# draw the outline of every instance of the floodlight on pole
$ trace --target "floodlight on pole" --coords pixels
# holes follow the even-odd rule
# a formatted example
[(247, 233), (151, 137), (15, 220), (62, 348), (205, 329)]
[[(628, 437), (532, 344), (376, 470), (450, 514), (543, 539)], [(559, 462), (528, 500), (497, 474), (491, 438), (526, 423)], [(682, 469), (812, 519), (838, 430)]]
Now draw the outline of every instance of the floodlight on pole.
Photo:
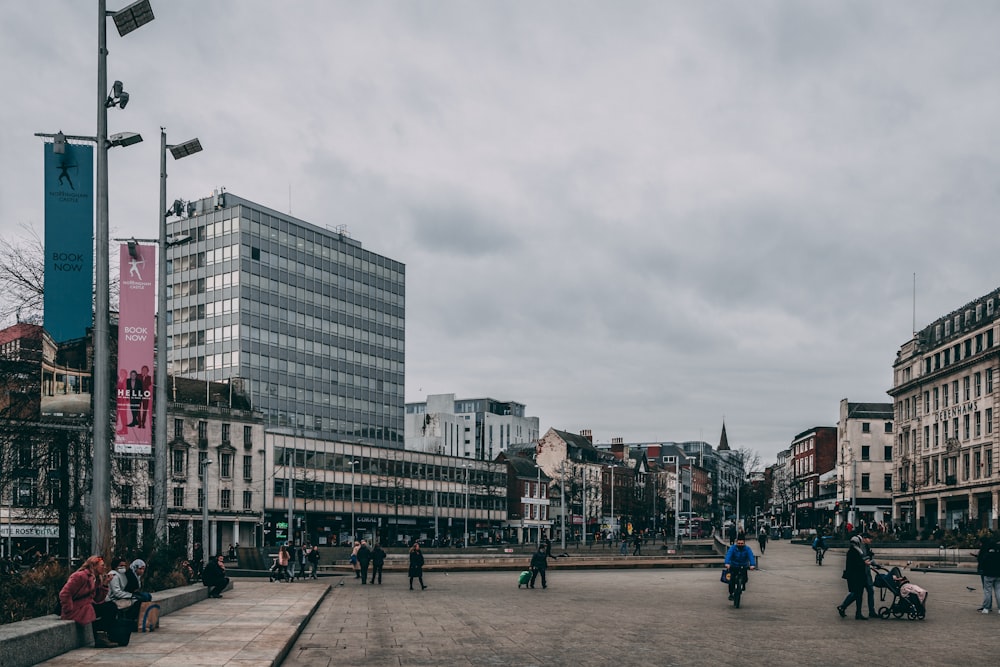
[(98, 0), (98, 27), (96, 169), (95, 281), (94, 320), (93, 326), (94, 370), (93, 395), (93, 469), (91, 499), (91, 553), (111, 558), (111, 501), (110, 497), (111, 427), (111, 388), (113, 381), (111, 375), (110, 344), (109, 206), (107, 152), (111, 145), (107, 135), (107, 19), (109, 15), (115, 16), (119, 34), (124, 35), (153, 19), (149, 0), (141, 0), (119, 12), (108, 13), (106, 0)]
[(198, 138), (193, 139), (177, 145), (168, 145), (167, 147), (170, 151), (174, 159), (180, 159), (201, 151), (204, 150), (203, 149)]
[(143, 141), (141, 134), (133, 132), (121, 132), (110, 136), (107, 141), (107, 147), (124, 147), (136, 144)]
[[(170, 211), (166, 211), (166, 150), (171, 147), (167, 145), (165, 128), (161, 127), (160, 178), (158, 229), (159, 233), (158, 266), (155, 375), (156, 391), (154, 403), (154, 533), (160, 544), (166, 544), (168, 536), (167, 505), (167, 469), (168, 465), (167, 444), (167, 398), (168, 394), (167, 371), (168, 360), (166, 315), (167, 311), (166, 287), (167, 283), (167, 249), (194, 240), (190, 235), (184, 234), (167, 239), (166, 218)], [(180, 158), (174, 153), (175, 160)]]
[(150, 22), (155, 19), (149, 0), (139, 0), (121, 10), (112, 13), (112, 17), (120, 36), (124, 36), (138, 28)]

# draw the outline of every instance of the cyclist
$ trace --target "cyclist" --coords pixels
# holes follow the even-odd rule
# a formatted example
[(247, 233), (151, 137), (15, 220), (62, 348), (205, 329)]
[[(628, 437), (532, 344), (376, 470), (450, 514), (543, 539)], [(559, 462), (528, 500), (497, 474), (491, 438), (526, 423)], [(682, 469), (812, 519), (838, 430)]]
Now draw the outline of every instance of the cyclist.
[(818, 563), (822, 563), (823, 558), (828, 547), (827, 547), (824, 536), (819, 532), (813, 542), (812, 548), (816, 553)]
[(735, 544), (728, 548), (725, 558), (725, 568), (732, 571), (732, 575), (729, 580), (729, 600), (733, 600), (734, 587), (736, 580), (738, 568), (754, 570), (756, 566), (756, 560), (752, 550), (746, 544), (745, 534), (741, 532), (736, 537)]

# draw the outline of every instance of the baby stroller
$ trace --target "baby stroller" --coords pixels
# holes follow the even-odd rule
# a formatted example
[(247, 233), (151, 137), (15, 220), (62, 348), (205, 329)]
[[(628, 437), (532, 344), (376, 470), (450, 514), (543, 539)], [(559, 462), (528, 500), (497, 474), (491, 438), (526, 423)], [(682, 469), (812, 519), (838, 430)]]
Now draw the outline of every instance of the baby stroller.
[(875, 576), (874, 586), (880, 590), (879, 597), (880, 601), (884, 603), (889, 593), (893, 596), (890, 605), (879, 607), (878, 614), (882, 619), (887, 619), (892, 616), (898, 619), (905, 616), (910, 620), (925, 619), (927, 591), (909, 582), (897, 566), (888, 570), (876, 567), (875, 570), (882, 570)]
[(271, 566), (269, 569), (269, 581), (288, 582), (294, 581), (294, 578), (290, 575), (286, 566), (282, 566), (278, 564), (277, 558), (274, 558)]

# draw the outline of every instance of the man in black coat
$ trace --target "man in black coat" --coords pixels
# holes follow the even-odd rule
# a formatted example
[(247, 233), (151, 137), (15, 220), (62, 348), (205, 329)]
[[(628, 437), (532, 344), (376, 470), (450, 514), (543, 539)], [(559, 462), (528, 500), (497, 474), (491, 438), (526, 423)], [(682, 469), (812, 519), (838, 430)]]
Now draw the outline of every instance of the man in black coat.
[(530, 588), (534, 588), (536, 577), (540, 574), (543, 589), (547, 588), (546, 576), (547, 560), (544, 547), (540, 546), (537, 552), (533, 554), (530, 564), (532, 573), (529, 585)]
[(202, 579), (205, 586), (210, 587), (209, 597), (214, 598), (222, 598), (221, 592), (229, 585), (230, 580), (225, 574), (225, 570), (224, 557), (220, 555), (214, 559), (209, 561), (204, 570)]
[(367, 583), (368, 570), (372, 555), (366, 540), (362, 540), (360, 546), (357, 556), (360, 569), (360, 576), (362, 585), (368, 584)]

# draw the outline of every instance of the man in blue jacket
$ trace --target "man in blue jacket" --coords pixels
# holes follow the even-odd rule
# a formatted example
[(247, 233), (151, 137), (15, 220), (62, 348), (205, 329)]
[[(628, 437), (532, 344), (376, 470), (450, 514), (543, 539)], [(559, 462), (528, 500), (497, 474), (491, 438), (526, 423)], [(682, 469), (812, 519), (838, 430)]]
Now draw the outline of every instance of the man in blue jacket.
[[(725, 566), (726, 570), (737, 567), (748, 568), (752, 571), (756, 566), (756, 560), (752, 550), (746, 544), (745, 534), (741, 532), (736, 537), (736, 543), (728, 548), (725, 558)], [(730, 577), (729, 584), (729, 599), (733, 600), (735, 577)]]

